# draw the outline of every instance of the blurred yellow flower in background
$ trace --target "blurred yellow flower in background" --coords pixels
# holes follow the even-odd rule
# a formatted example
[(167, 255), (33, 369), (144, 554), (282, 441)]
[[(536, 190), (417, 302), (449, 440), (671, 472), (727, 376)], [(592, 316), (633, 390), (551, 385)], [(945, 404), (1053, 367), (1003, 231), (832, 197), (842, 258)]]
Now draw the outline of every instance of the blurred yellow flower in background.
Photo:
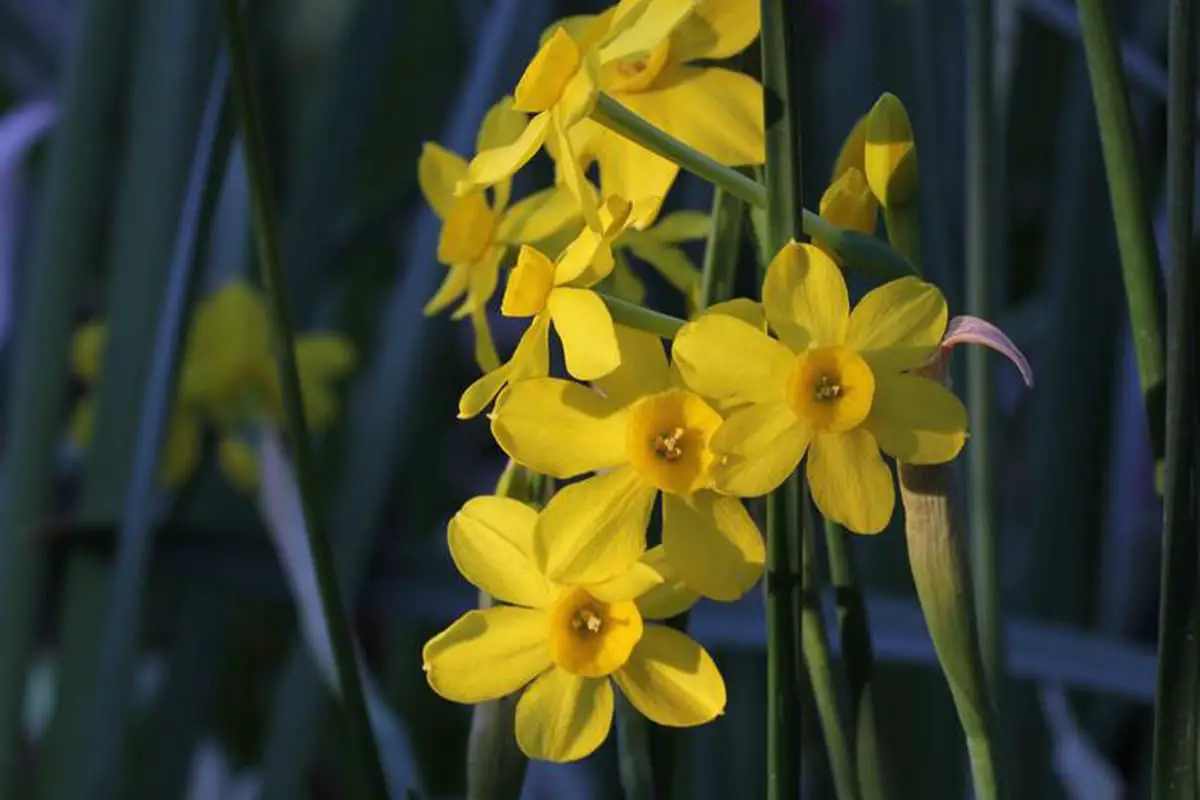
[[(253, 442), (257, 426), (267, 419), (279, 425), (283, 419), (282, 394), (273, 354), (264, 297), (259, 290), (241, 281), (233, 281), (197, 303), (179, 369), (179, 385), (160, 465), (161, 480), (167, 487), (178, 487), (190, 477), (199, 461), (202, 430), (207, 424), (218, 434), (218, 464), (232, 484), (247, 491), (257, 487), (257, 449)], [(295, 350), (308, 429), (316, 431), (329, 427), (339, 413), (335, 384), (354, 369), (355, 349), (345, 337), (332, 333), (297, 336)], [(79, 328), (72, 343), (71, 362), (75, 375), (90, 386), (102, 377), (106, 327), (94, 321)], [(81, 448), (87, 448), (93, 428), (94, 405), (89, 392), (77, 404), (70, 428), (72, 440)]]

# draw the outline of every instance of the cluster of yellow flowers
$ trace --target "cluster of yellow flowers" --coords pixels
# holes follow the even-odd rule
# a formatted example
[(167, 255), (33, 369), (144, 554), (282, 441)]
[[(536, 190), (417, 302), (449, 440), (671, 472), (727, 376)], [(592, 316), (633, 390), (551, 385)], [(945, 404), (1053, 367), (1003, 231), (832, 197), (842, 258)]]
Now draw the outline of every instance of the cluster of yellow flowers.
[[(623, 242), (637, 255), (707, 233), (707, 219), (654, 223), (678, 167), (588, 119), (601, 91), (681, 141), (729, 166), (763, 162), (762, 87), (746, 75), (690, 61), (728, 57), (747, 47), (759, 33), (758, 0), (622, 0), (599, 16), (570, 18), (552, 26), (513, 94), (490, 111), (481, 128), (478, 154), (469, 163), (429, 144), (420, 162), (421, 186), (444, 222), (438, 256), (451, 270), (429, 311), (467, 295), (457, 314), (474, 320), (484, 356), (492, 349), (483, 313), (509, 246), (521, 246), (502, 297), (501, 314), (532, 320), (508, 362), (480, 357), (485, 374), (461, 396), (459, 416), (472, 418), (494, 401), (490, 431), (516, 465), (556, 479), (573, 479), (539, 510), (504, 496), (469, 500), (449, 524), (449, 551), (463, 576), (504, 605), (468, 613), (426, 644), (423, 657), (429, 683), (438, 695), (473, 704), (523, 691), (516, 709), (516, 740), (529, 757), (558, 761), (582, 758), (602, 744), (611, 726), (614, 682), (637, 710), (663, 726), (701, 725), (722, 713), (727, 698), (720, 672), (700, 645), (670, 627), (645, 623), (682, 613), (700, 597), (736, 601), (760, 579), (765, 561), (764, 540), (742, 500), (775, 490), (806, 456), (809, 485), (821, 513), (859, 533), (878, 533), (889, 523), (895, 503), (892, 472), (880, 452), (910, 463), (939, 463), (955, 458), (965, 440), (966, 414), (960, 402), (938, 382), (917, 373), (937, 350), (947, 326), (947, 306), (938, 288), (912, 277), (870, 291), (851, 311), (844, 277), (831, 254), (814, 245), (789, 243), (767, 269), (761, 303), (741, 299), (717, 304), (692, 316), (667, 350), (659, 337), (616, 324), (595, 286), (613, 274)], [(868, 152), (865, 117), (849, 138), (820, 211), (836, 225), (874, 232), (879, 204), (889, 200), (870, 177), (872, 160), (896, 166), (896, 152)], [(508, 207), (511, 176), (544, 145), (555, 160), (557, 185)], [(570, 379), (549, 376), (549, 328), (558, 333)], [(647, 549), (647, 527), (661, 496), (662, 545)], [(599, 192), (585, 178), (593, 162), (599, 168)]]
[[(179, 487), (193, 474), (200, 460), (203, 432), (206, 425), (218, 434), (217, 452), (220, 469), (234, 487), (247, 492), (258, 488), (257, 430), (264, 421), (281, 424), (283, 414), (281, 390), (272, 351), (266, 305), (261, 291), (241, 281), (232, 281), (198, 303), (192, 319), (180, 369), (179, 386), (161, 460), (161, 480), (167, 487)], [(310, 429), (317, 431), (330, 425), (338, 412), (335, 384), (355, 367), (355, 350), (347, 338), (333, 334), (314, 334), (297, 337), (296, 354), (305, 413)], [(90, 387), (100, 376), (108, 326), (100, 320), (83, 325), (74, 336), (71, 357), (74, 374)], [(85, 449), (91, 440), (95, 405), (90, 389), (75, 407), (70, 433), (75, 445)]]

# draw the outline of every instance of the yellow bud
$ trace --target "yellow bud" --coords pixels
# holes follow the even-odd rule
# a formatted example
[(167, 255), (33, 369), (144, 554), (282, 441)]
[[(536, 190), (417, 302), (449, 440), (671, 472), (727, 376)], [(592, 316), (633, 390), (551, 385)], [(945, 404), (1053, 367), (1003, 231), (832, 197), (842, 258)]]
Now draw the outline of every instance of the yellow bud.
[(900, 100), (890, 93), (884, 93), (868, 113), (866, 123), (864, 161), (867, 181), (882, 206), (887, 207), (910, 202), (915, 198), (918, 184), (916, 150), (911, 125), (906, 111)]
[(866, 129), (867, 115), (863, 115), (857, 120), (841, 146), (831, 177), (832, 184), (847, 171), (853, 169), (865, 174), (865, 167), (864, 160), (866, 141)]
[(871, 234), (875, 233), (878, 210), (878, 203), (861, 171), (854, 167), (848, 167), (827, 189), (820, 200), (819, 211), (820, 215), (831, 223), (839, 227)]

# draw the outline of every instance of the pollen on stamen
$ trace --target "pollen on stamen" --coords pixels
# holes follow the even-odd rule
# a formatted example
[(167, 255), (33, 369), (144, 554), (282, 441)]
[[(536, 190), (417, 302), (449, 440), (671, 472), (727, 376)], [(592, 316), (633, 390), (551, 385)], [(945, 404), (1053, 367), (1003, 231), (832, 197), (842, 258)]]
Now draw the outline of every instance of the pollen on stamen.
[(842, 389), (841, 385), (837, 383), (827, 375), (821, 375), (814, 388), (814, 395), (817, 400), (827, 402), (836, 399), (840, 396)]
[(571, 624), (573, 629), (580, 632), (586, 631), (592, 635), (600, 632), (602, 625), (602, 621), (600, 617), (592, 611), (588, 609), (581, 609), (572, 617)]
[(675, 427), (670, 432), (657, 434), (652, 441), (652, 448), (656, 456), (667, 461), (675, 461), (682, 457), (683, 453), (680, 444), (684, 434), (684, 429), (680, 427)]

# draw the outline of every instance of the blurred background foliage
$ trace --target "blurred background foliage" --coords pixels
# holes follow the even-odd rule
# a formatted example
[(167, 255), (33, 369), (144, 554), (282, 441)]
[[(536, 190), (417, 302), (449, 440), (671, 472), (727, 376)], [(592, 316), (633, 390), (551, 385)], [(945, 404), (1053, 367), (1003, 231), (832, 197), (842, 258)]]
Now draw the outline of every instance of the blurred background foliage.
[[(196, 298), (234, 278), (254, 276), (246, 172), (223, 98), (226, 69), (216, 5), (207, 0), (0, 0), (0, 400), (4, 479), (0, 505), (0, 797), (277, 798), (354, 796), (345, 724), (306, 646), (289, 577), (279, 567), (286, 545), (262, 523), (257, 498), (223, 479), (208, 436), (197, 475), (181, 489), (152, 497), (152, 555), (135, 591), (136, 680), (108, 744), (95, 741), (97, 697), (124, 697), (99, 668), (106, 617), (119, 590), (114, 565), (163, 292), (178, 263), (178, 241), (191, 229)], [(343, 331), (357, 350), (356, 371), (338, 386), (341, 416), (316, 442), (337, 562), (391, 736), (380, 740), (391, 777), (429, 797), (462, 797), (470, 711), (433, 696), (419, 670), (421, 643), (476, 601), (447, 558), (444, 524), (468, 496), (490, 492), (505, 463), (481, 420), (456, 421), (457, 394), (476, 376), (469, 325), (421, 315), (445, 269), (435, 262), (437, 221), (421, 199), (414, 168), (425, 140), (468, 154), (484, 111), (513, 85), (551, 19), (600, 9), (592, 0), (265, 0), (248, 4), (280, 215), (283, 264), (298, 331)], [(1100, 147), (1075, 8), (1068, 0), (995, 1), (993, 273), (987, 276), (992, 317), (1029, 356), (1039, 382), (1032, 392), (997, 358), (993, 417), (998, 555), (1009, 665), (1000, 700), (1012, 797), (1093, 799), (1148, 796), (1161, 509), (1126, 312)], [(954, 313), (964, 309), (966, 3), (810, 0), (803, 52), (803, 150), (807, 197), (823, 190), (843, 135), (883, 90), (899, 95), (910, 110), (920, 151), (926, 276), (944, 289)], [(857, 542), (877, 662), (876, 698), (897, 798), (964, 797), (968, 792), (961, 732), (914, 597), (900, 530)], [(737, 605), (698, 605), (690, 629), (715, 655), (729, 682), (729, 710), (717, 723), (679, 734), (673, 796), (683, 798), (764, 796), (763, 601), (755, 591)], [(1165, 236), (1166, 3), (1113, 0), (1138, 129), (1145, 186), (1160, 242)], [(85, 388), (69, 371), (70, 336), (81, 323), (100, 316), (110, 320), (91, 446), (84, 455), (67, 438), (69, 410)], [(532, 765), (525, 797), (620, 797), (614, 742), (574, 766)], [(804, 728), (804, 798), (834, 796), (815, 720)], [(709, 210), (712, 190), (684, 174), (666, 208)], [(658, 275), (638, 264), (652, 307), (682, 315), (682, 301)], [(519, 175), (516, 196), (551, 182), (548, 161)], [(519, 331), (495, 314), (497, 346), (508, 353)]]

